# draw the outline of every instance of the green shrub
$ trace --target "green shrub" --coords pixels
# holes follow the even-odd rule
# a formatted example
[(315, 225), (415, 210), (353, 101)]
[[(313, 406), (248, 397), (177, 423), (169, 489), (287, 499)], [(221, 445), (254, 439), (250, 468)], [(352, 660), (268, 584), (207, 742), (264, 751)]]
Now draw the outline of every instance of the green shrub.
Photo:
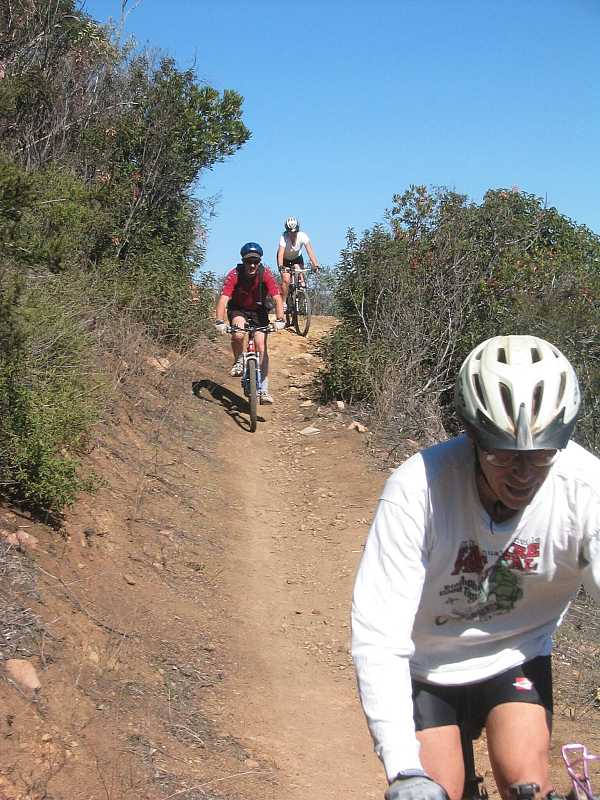
[(26, 286), (23, 281), (5, 274), (0, 282), (0, 470), (3, 477), (0, 485), (4, 495), (26, 504), (54, 511), (73, 501), (77, 492), (90, 484), (79, 476), (76, 456), (86, 444), (87, 433), (98, 418), (100, 399), (97, 376), (90, 375), (91, 351), (92, 344), (83, 324), (80, 295), (72, 293), (73, 284), (57, 278)]
[(597, 400), (600, 377), (600, 238), (583, 226), (578, 226), (553, 208), (545, 208), (539, 198), (514, 191), (489, 191), (480, 205), (467, 202), (467, 198), (445, 189), (430, 191), (423, 187), (414, 187), (395, 197), (385, 225), (377, 225), (359, 239), (350, 231), (340, 265), (336, 302), (342, 320), (324, 349), (326, 365), (321, 382), (326, 396), (368, 402), (378, 422), (393, 436), (435, 438), (457, 428), (452, 406), (454, 379), (465, 355), (479, 342), (497, 334), (528, 333), (542, 336), (557, 345), (572, 361), (580, 377), (583, 393), (583, 410), (576, 437), (591, 449), (600, 449), (600, 408)]

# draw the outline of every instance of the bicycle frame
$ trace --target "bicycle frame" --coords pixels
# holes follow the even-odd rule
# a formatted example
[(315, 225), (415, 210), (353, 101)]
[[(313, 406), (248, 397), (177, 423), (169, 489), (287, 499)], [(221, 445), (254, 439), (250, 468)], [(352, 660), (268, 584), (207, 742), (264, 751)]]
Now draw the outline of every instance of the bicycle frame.
[(460, 728), (461, 744), (465, 775), (465, 780), (462, 800), (487, 800), (488, 796), (487, 790), (483, 782), (483, 777), (478, 774), (475, 767), (474, 753), (473, 748), (473, 738), (472, 734), (461, 726)]
[(288, 327), (294, 327), (298, 335), (307, 336), (311, 318), (311, 309), (307, 283), (304, 275), (311, 270), (295, 266), (288, 266), (283, 269), (283, 272), (287, 272), (290, 277), (287, 295), (287, 300), (286, 319)]
[(243, 372), (241, 378), (241, 384), (246, 398), (249, 394), (248, 365), (250, 361), (254, 361), (256, 365), (257, 382), (259, 386), (262, 384), (262, 376), (260, 359), (255, 342), (255, 334), (258, 332), (268, 333), (273, 331), (273, 327), (270, 323), (265, 326), (257, 326), (253, 324), (246, 323), (244, 327), (234, 325), (230, 325), (228, 329), (230, 333), (239, 332), (248, 333), (248, 339), (247, 344), (242, 354), (243, 364)]
[(578, 800), (598, 800), (594, 793), (589, 772), (589, 764), (593, 761), (600, 761), (600, 756), (590, 754), (584, 745), (577, 743), (565, 744), (561, 749), (561, 753), (572, 785), (572, 796)]

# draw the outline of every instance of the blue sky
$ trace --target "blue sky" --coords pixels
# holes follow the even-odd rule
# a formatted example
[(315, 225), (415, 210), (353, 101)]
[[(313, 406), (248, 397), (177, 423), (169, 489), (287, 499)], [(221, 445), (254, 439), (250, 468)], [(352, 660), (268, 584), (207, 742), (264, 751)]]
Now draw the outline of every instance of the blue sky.
[[(414, 183), (450, 187), (479, 202), (487, 189), (513, 186), (542, 197), (562, 213), (600, 234), (600, 0), (399, 0), (304, 0), (300, 3), (253, 0), (143, 0), (127, 17), (126, 33), (174, 57), (182, 69), (195, 65), (199, 79), (219, 89), (232, 88), (244, 95), (244, 121), (253, 133), (249, 142), (231, 158), (199, 176), (197, 195), (217, 197), (214, 217), (210, 222), (206, 268), (221, 274), (236, 263), (240, 245), (250, 239), (263, 244), (266, 263), (272, 264), (285, 217), (298, 216), (322, 264), (336, 264), (349, 227), (360, 233), (382, 219), (394, 196)], [(84, 10), (100, 22), (119, 17), (120, 0), (84, 0)]]

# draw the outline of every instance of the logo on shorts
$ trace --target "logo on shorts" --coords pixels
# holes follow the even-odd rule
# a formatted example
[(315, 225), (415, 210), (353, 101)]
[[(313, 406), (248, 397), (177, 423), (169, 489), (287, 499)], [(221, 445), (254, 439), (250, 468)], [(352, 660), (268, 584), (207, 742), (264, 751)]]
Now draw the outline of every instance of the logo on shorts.
[(520, 691), (531, 691), (533, 688), (533, 683), (528, 678), (524, 677), (517, 677), (513, 684), (514, 688)]

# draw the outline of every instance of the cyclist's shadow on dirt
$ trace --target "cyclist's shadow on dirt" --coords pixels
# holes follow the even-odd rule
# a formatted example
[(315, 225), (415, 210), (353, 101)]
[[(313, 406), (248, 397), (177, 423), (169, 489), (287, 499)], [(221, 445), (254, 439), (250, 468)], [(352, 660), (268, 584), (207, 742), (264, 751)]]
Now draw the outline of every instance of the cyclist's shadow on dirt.
[[(192, 392), (199, 400), (212, 403), (218, 403), (223, 406), (226, 412), (236, 423), (242, 430), (250, 431), (250, 423), (249, 416), (250, 410), (247, 400), (229, 389), (209, 379), (203, 379), (192, 382)], [(265, 421), (264, 417), (258, 416), (257, 419), (260, 423)], [(206, 396), (207, 392), (210, 396), (210, 398)]]

